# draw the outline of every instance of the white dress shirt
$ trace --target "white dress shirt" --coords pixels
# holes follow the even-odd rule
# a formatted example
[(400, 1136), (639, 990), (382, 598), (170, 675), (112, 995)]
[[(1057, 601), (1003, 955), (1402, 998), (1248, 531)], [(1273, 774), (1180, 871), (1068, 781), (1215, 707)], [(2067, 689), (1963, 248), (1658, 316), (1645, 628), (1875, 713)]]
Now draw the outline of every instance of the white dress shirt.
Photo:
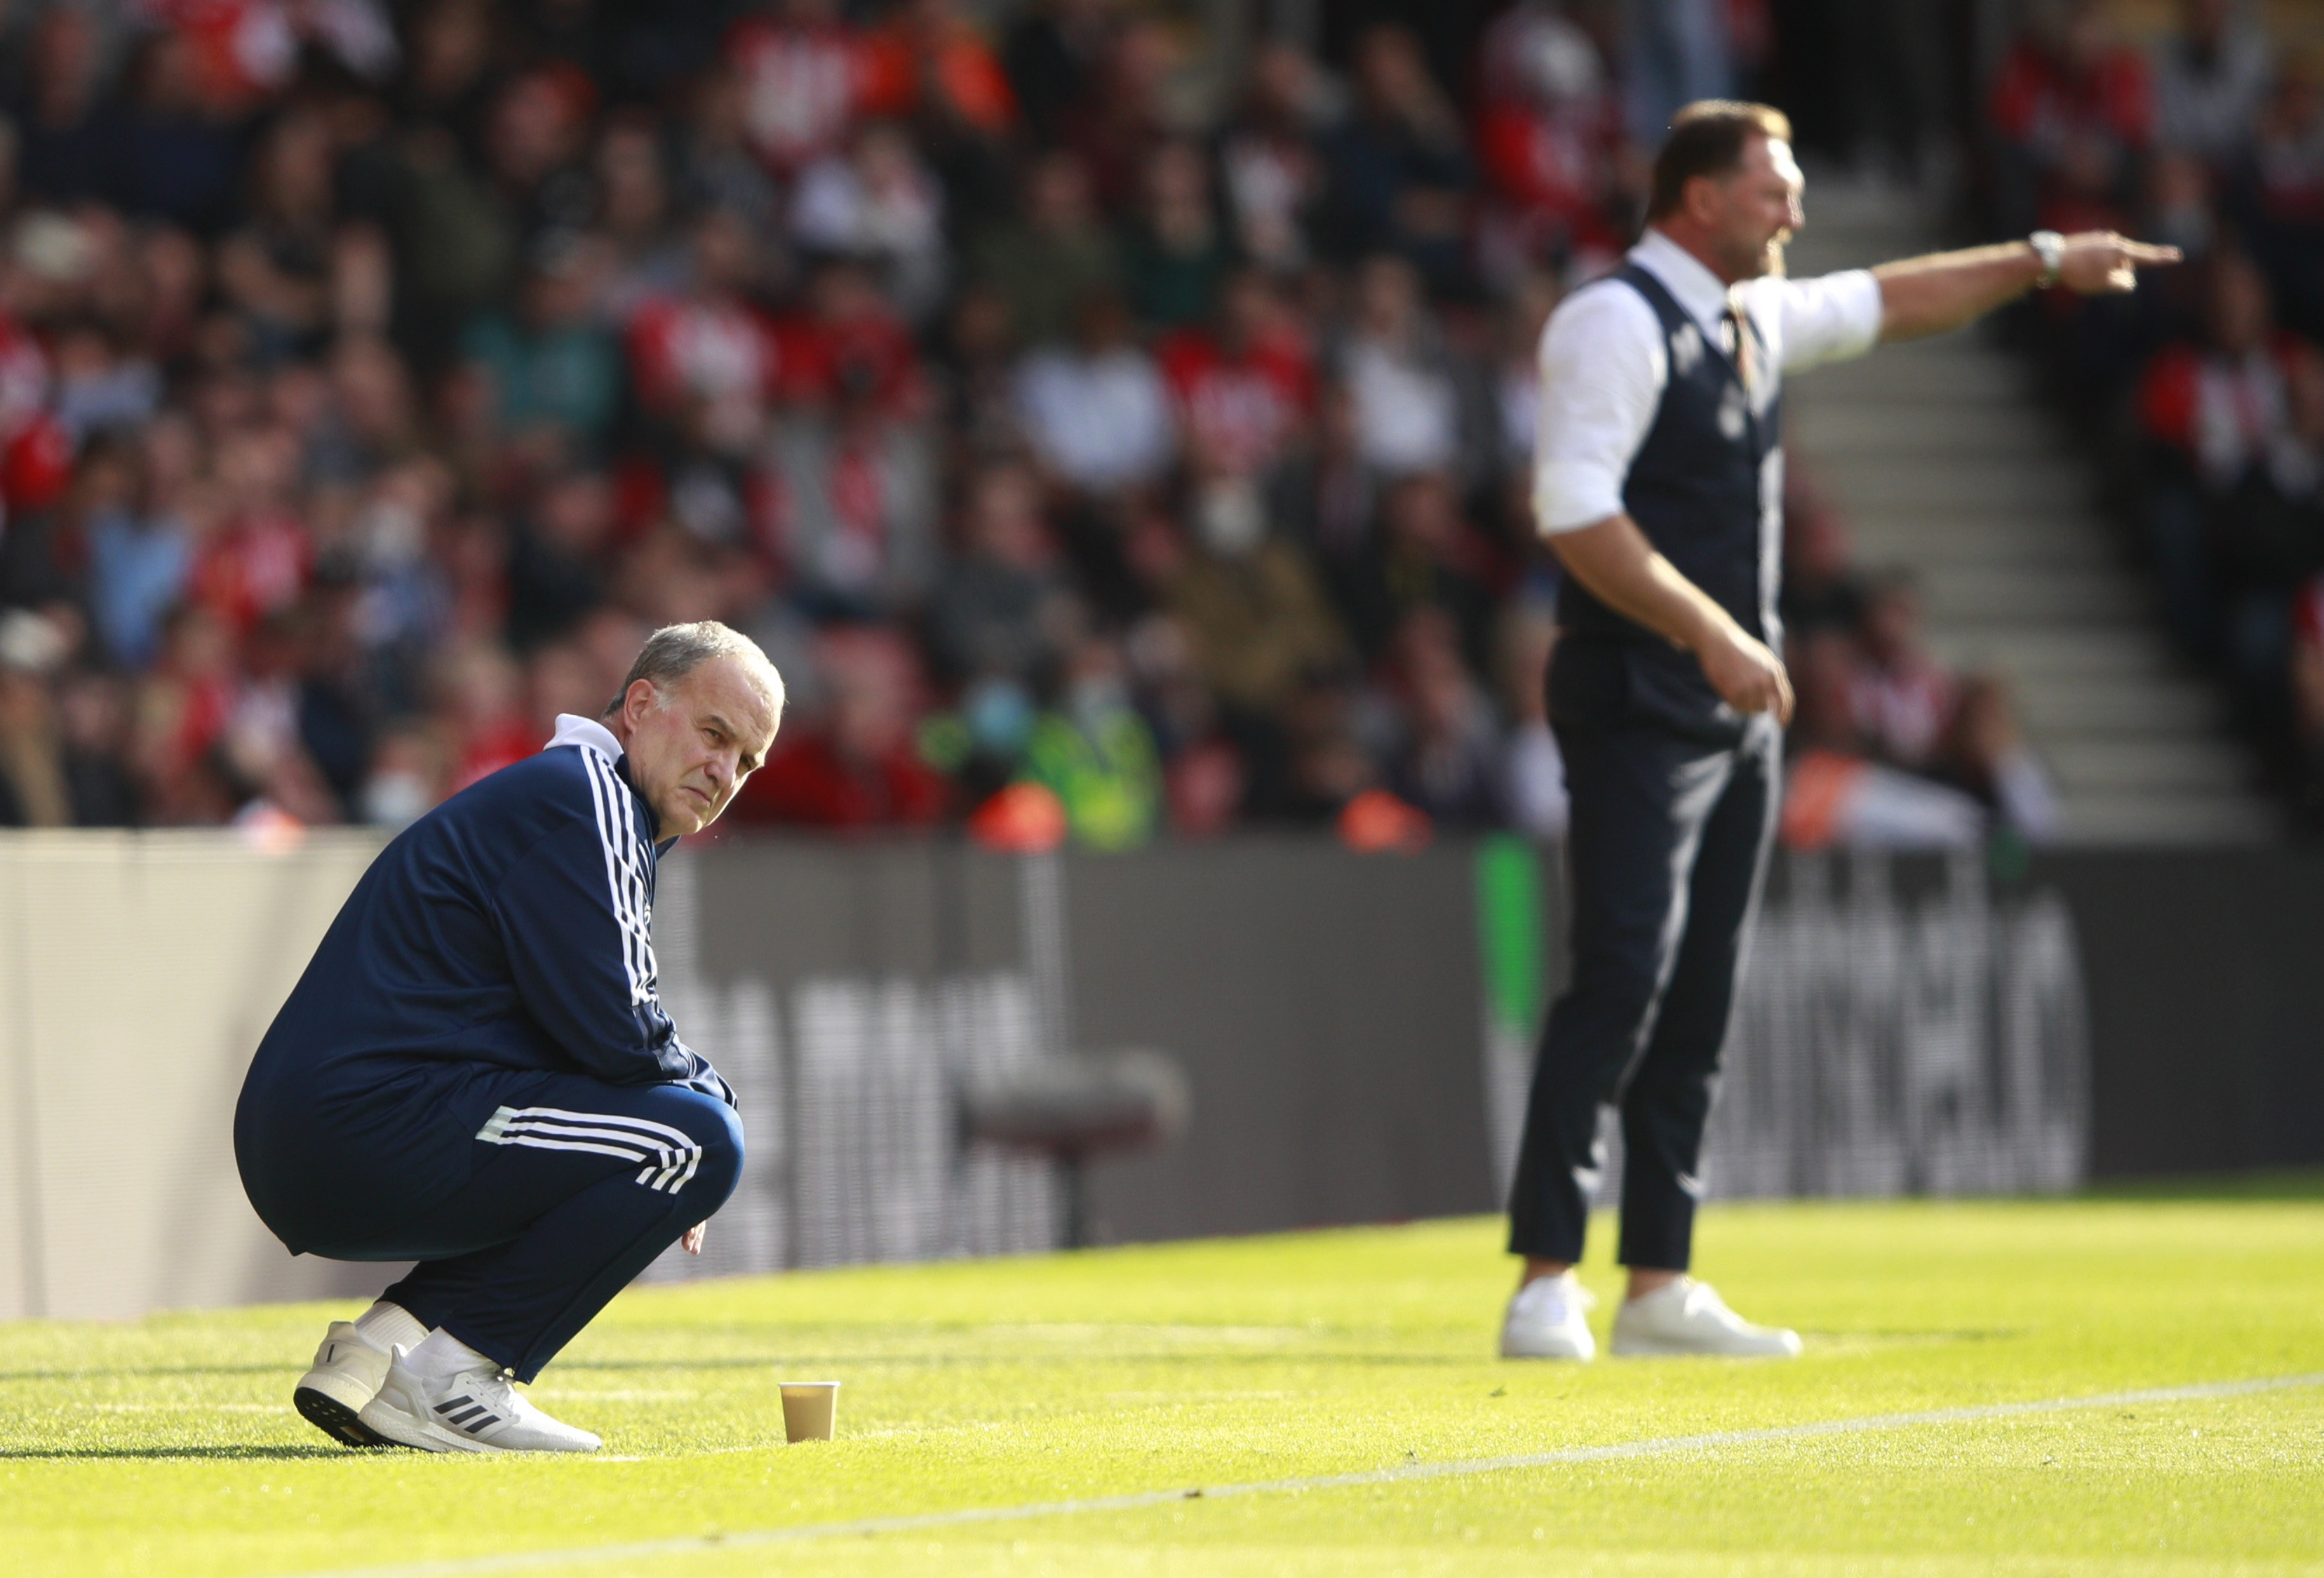
[[(1544, 329), (1541, 345), (1534, 497), (1538, 531), (1548, 536), (1592, 526), (1623, 511), (1623, 489), (1629, 466), (1653, 424), (1668, 377), (1666, 344), (1656, 314), (1637, 291), (1617, 281), (1602, 281), (1576, 291), (1559, 306)], [(1732, 352), (1726, 314), (1730, 299), (1748, 317), (1765, 350), (1753, 392), (1754, 406), (1763, 412), (1780, 389), (1781, 374), (1864, 354), (1877, 342), (1884, 312), (1880, 286), (1869, 271), (1855, 270), (1804, 280), (1770, 276), (1727, 286), (1701, 262), (1657, 230), (1648, 228), (1628, 257), (1659, 280), (1710, 341)], [(1762, 510), (1778, 511), (1783, 492), (1780, 448), (1762, 474)]]

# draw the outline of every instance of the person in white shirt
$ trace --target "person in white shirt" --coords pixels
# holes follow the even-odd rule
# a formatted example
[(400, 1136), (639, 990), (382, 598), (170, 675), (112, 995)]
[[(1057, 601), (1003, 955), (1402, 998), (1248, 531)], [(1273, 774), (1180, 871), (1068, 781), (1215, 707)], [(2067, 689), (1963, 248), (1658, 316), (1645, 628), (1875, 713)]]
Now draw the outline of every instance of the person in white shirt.
[(1596, 1138), (1600, 1108), (1618, 1110), (1626, 1145), (1618, 1260), (1629, 1269), (1628, 1296), (1612, 1324), (1615, 1353), (1796, 1354), (1796, 1334), (1745, 1322), (1688, 1273), (1701, 1143), (1746, 932), (1778, 807), (1780, 732), (1793, 707), (1775, 610), (1781, 546), (1780, 385), (1785, 374), (1959, 326), (2032, 290), (2059, 284), (2087, 293), (2129, 291), (2139, 265), (2177, 262), (2178, 253), (2102, 233), (2056, 234), (1795, 281), (1783, 276), (1784, 244), (1803, 224), (1803, 181), (1781, 112), (1717, 99), (1681, 110), (1654, 166), (1646, 234), (1618, 271), (1568, 297), (1543, 333), (1535, 484), (1536, 523), (1565, 567), (1548, 707), (1570, 788), (1572, 974), (1545, 1027), (1510, 1204), (1510, 1248), (1526, 1264), (1501, 1333), (1504, 1357), (1588, 1360), (1596, 1351), (1574, 1274), (1602, 1155)]
[(1154, 360), (1135, 341), (1125, 306), (1117, 296), (1099, 293), (1080, 305), (1076, 344), (1037, 348), (1028, 355), (1017, 372), (1014, 392), (1021, 429), (1045, 466), (1073, 486), (1091, 494), (1110, 494), (1159, 476), (1173, 458), (1177, 436), (1167, 391)]

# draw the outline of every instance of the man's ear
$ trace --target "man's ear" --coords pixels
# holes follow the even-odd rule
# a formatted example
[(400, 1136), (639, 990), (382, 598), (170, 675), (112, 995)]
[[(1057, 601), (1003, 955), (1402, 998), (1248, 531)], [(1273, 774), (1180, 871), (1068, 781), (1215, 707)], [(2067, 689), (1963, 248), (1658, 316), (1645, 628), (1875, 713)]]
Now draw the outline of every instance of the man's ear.
[(646, 710), (650, 710), (658, 697), (659, 692), (650, 680), (641, 678), (632, 682), (622, 697), (620, 715), (625, 721), (634, 722), (637, 716)]
[(1720, 178), (1707, 174), (1698, 174), (1688, 179), (1682, 192), (1682, 208), (1694, 223), (1707, 229), (1716, 229), (1722, 205)]

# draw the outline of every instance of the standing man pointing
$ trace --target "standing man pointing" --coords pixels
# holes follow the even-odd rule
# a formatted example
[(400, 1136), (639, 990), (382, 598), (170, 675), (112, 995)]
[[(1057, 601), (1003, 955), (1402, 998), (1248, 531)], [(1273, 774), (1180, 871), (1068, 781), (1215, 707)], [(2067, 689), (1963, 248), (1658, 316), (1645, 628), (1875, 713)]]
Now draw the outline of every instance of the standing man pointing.
[(1505, 1358), (1592, 1358), (1585, 1295), (1573, 1274), (1602, 1158), (1595, 1138), (1601, 1106), (1618, 1108), (1626, 1149), (1618, 1260), (1629, 1269), (1628, 1295), (1613, 1324), (1616, 1353), (1796, 1354), (1794, 1333), (1749, 1324), (1688, 1275), (1702, 1140), (1747, 929), (1779, 807), (1780, 732), (1794, 704), (1775, 611), (1781, 549), (1780, 385), (1784, 374), (1958, 327), (2032, 290), (2061, 284), (2085, 293), (2131, 290), (2137, 264), (2176, 262), (2178, 253), (2096, 233), (1983, 247), (1797, 281), (1783, 278), (1783, 245), (1803, 224), (1801, 178), (1784, 115), (1766, 106), (1709, 100), (1682, 109), (1655, 164), (1646, 233), (1618, 270), (1568, 298), (1544, 330), (1535, 503), (1538, 525), (1566, 568), (1549, 704), (1572, 794), (1572, 981), (1546, 1021), (1510, 1204), (1510, 1250), (1526, 1260), (1500, 1337)]

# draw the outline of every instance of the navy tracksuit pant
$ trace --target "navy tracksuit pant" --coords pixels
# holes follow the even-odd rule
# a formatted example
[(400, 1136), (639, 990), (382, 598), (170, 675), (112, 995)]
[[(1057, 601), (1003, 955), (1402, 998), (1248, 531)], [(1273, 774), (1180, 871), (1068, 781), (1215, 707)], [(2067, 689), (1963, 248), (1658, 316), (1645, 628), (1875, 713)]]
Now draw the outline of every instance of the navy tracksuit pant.
[(1578, 1262), (1602, 1157), (1596, 1140), (1600, 1108), (1618, 1107), (1625, 1149), (1618, 1260), (1627, 1266), (1683, 1270), (1689, 1266), (1701, 1146), (1747, 931), (1778, 811), (1780, 734), (1769, 718), (1749, 723), (1739, 743), (1723, 748), (1646, 720), (1555, 724), (1572, 806), (1567, 851), (1572, 892), (1572, 975), (1544, 1029), (1510, 1203), (1510, 1250), (1537, 1259)]
[[(332, 1180), (316, 1177), (299, 1201), (268, 1211), (269, 1226), (309, 1251), (339, 1260), (420, 1260), (410, 1274), (381, 1294), (432, 1329), (438, 1326), (529, 1381), (598, 1311), (683, 1233), (717, 1211), (738, 1182), (743, 1152), (742, 1128), (734, 1110), (715, 1096), (676, 1083), (619, 1086), (583, 1075), (492, 1069), (463, 1093), (477, 1116), (466, 1181), (417, 1214), (392, 1224), (334, 1218)], [(412, 1162), (351, 1140), (337, 1168), (364, 1186), (349, 1193), (364, 1196)], [(425, 1180), (411, 1177), (408, 1186), (417, 1196)]]

